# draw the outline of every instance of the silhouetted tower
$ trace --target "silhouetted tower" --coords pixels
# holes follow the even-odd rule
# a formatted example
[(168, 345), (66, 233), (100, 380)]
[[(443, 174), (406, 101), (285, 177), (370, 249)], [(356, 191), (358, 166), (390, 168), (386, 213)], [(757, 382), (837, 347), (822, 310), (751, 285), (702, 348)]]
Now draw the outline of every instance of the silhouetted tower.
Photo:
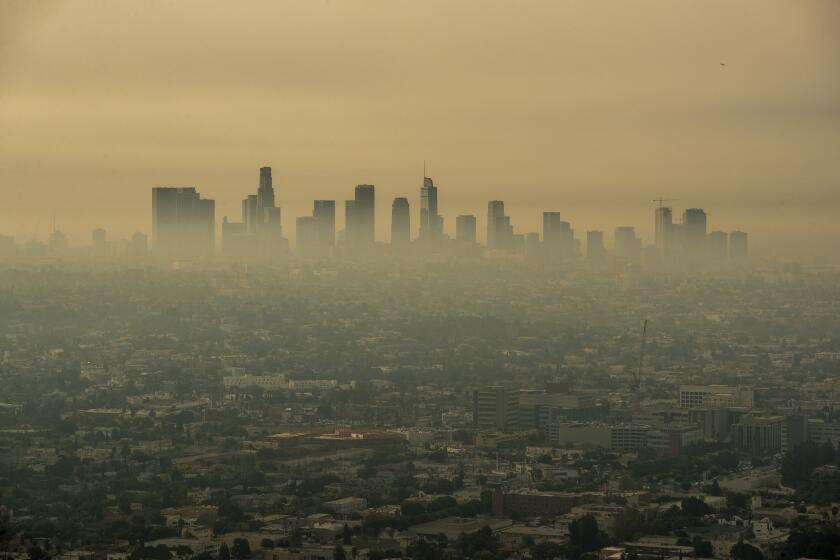
[(410, 241), (410, 211), (408, 198), (400, 197), (394, 199), (392, 204), (391, 221), (391, 244), (396, 247), (405, 247), (409, 245)]
[(473, 215), (459, 215), (456, 219), (456, 243), (463, 245), (475, 245), (477, 237), (476, 217)]

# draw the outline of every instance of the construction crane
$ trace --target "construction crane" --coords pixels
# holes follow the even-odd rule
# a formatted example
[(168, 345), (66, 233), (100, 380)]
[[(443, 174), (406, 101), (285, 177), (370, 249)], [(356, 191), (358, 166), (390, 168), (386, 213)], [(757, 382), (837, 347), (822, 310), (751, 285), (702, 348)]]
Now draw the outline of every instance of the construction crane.
[(678, 199), (666, 199), (659, 197), (661, 198), (653, 199), (653, 202), (658, 202), (659, 206), (659, 208), (662, 208), (664, 202), (668, 202), (680, 200)]
[(641, 385), (641, 371), (643, 366), (646, 338), (646, 333), (648, 322), (645, 318), (643, 325), (643, 329), (640, 346), (640, 351), (638, 367), (636, 371), (633, 375), (633, 385), (632, 389), (635, 396), (639, 392)]

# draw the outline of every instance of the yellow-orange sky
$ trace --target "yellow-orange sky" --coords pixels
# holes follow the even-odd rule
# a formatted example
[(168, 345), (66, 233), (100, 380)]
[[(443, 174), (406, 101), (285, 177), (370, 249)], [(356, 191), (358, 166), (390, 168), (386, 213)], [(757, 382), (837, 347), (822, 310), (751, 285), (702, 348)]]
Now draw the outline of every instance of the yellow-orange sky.
[(258, 167), (271, 164), (286, 231), (293, 238), (294, 217), (310, 212), (313, 198), (350, 199), (355, 183), (377, 185), (377, 237), (386, 241), (391, 198), (408, 195), (415, 223), (424, 158), (439, 188), (440, 206), (449, 232), (458, 213), (476, 213), (482, 231), (487, 199), (505, 199), (517, 232), (538, 230), (542, 210), (559, 210), (582, 237), (584, 231), (633, 225), (650, 241), (654, 196), (676, 197), (675, 210), (698, 205), (710, 213), (710, 229), (747, 229), (763, 251), (787, 251), (795, 243), (816, 242), (818, 251), (831, 251), (840, 230), (835, 214), (840, 210), (840, 2), (753, 0), (492, 1), (478, 0), (120, 1), (4, 1), (0, 2), (0, 233), (46, 238), (52, 216), (75, 243), (87, 242), (92, 227), (105, 227), (113, 239), (150, 229), (150, 188), (159, 185), (194, 186), (217, 203), (217, 217), (239, 215), (239, 201), (257, 188)]

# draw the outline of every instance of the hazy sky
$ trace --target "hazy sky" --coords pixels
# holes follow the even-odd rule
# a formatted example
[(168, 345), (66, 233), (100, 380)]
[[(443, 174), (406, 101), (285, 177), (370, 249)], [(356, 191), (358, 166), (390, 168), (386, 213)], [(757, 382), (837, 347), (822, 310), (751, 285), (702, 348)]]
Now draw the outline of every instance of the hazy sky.
[(463, 0), (129, 1), (0, 1), (0, 233), (46, 238), (52, 215), (74, 243), (87, 242), (92, 227), (105, 227), (113, 239), (151, 229), (150, 188), (159, 185), (194, 186), (217, 203), (217, 216), (239, 217), (239, 200), (256, 190), (259, 166), (271, 164), (286, 233), (293, 238), (295, 216), (309, 214), (313, 198), (336, 198), (342, 228), (343, 203), (358, 182), (377, 185), (377, 237), (386, 240), (392, 197), (409, 196), (416, 228), (423, 159), (439, 187), (440, 206), (449, 232), (458, 213), (476, 213), (483, 233), (487, 199), (504, 198), (517, 232), (538, 230), (542, 210), (559, 210), (583, 238), (586, 229), (604, 229), (610, 242), (615, 225), (633, 225), (650, 241), (654, 196), (674, 197), (675, 215), (685, 207), (703, 206), (710, 215), (710, 228), (750, 230), (754, 246), (766, 251), (815, 238), (827, 252), (840, 234), (840, 4), (835, 0), (637, 0), (467, 1)]

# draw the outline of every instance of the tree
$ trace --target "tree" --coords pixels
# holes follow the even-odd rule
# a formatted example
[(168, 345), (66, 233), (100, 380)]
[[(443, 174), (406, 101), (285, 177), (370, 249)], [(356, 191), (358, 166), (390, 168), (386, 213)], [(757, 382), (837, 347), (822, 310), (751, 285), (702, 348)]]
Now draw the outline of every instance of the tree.
[(695, 557), (700, 558), (714, 558), (714, 552), (713, 547), (710, 541), (703, 541), (699, 539), (696, 539), (694, 545), (694, 551)]
[(638, 510), (631, 508), (626, 508), (615, 517), (614, 526), (615, 537), (621, 541), (630, 541), (634, 539), (637, 533), (641, 531), (642, 525), (642, 521), (641, 516)]
[(712, 509), (701, 499), (694, 497), (683, 498), (681, 502), (681, 510), (686, 515), (694, 517), (700, 517), (712, 513)]
[(748, 543), (740, 542), (732, 546), (730, 553), (735, 560), (763, 560), (764, 556), (761, 550)]
[(600, 548), (601, 542), (601, 537), (597, 521), (593, 515), (589, 514), (571, 522), (569, 526), (570, 540), (571, 545), (579, 547), (584, 552), (592, 552)]
[(230, 560), (230, 551), (226, 542), (222, 542), (220, 546), (218, 556), (219, 560)]
[(559, 545), (555, 543), (546, 541), (531, 548), (531, 557), (535, 560), (553, 560), (562, 557), (563, 553), (563, 548)]
[(243, 538), (238, 538), (234, 540), (233, 546), (231, 550), (232, 556), (238, 560), (244, 560), (250, 558), (251, 554), (250, 545), (248, 540)]

